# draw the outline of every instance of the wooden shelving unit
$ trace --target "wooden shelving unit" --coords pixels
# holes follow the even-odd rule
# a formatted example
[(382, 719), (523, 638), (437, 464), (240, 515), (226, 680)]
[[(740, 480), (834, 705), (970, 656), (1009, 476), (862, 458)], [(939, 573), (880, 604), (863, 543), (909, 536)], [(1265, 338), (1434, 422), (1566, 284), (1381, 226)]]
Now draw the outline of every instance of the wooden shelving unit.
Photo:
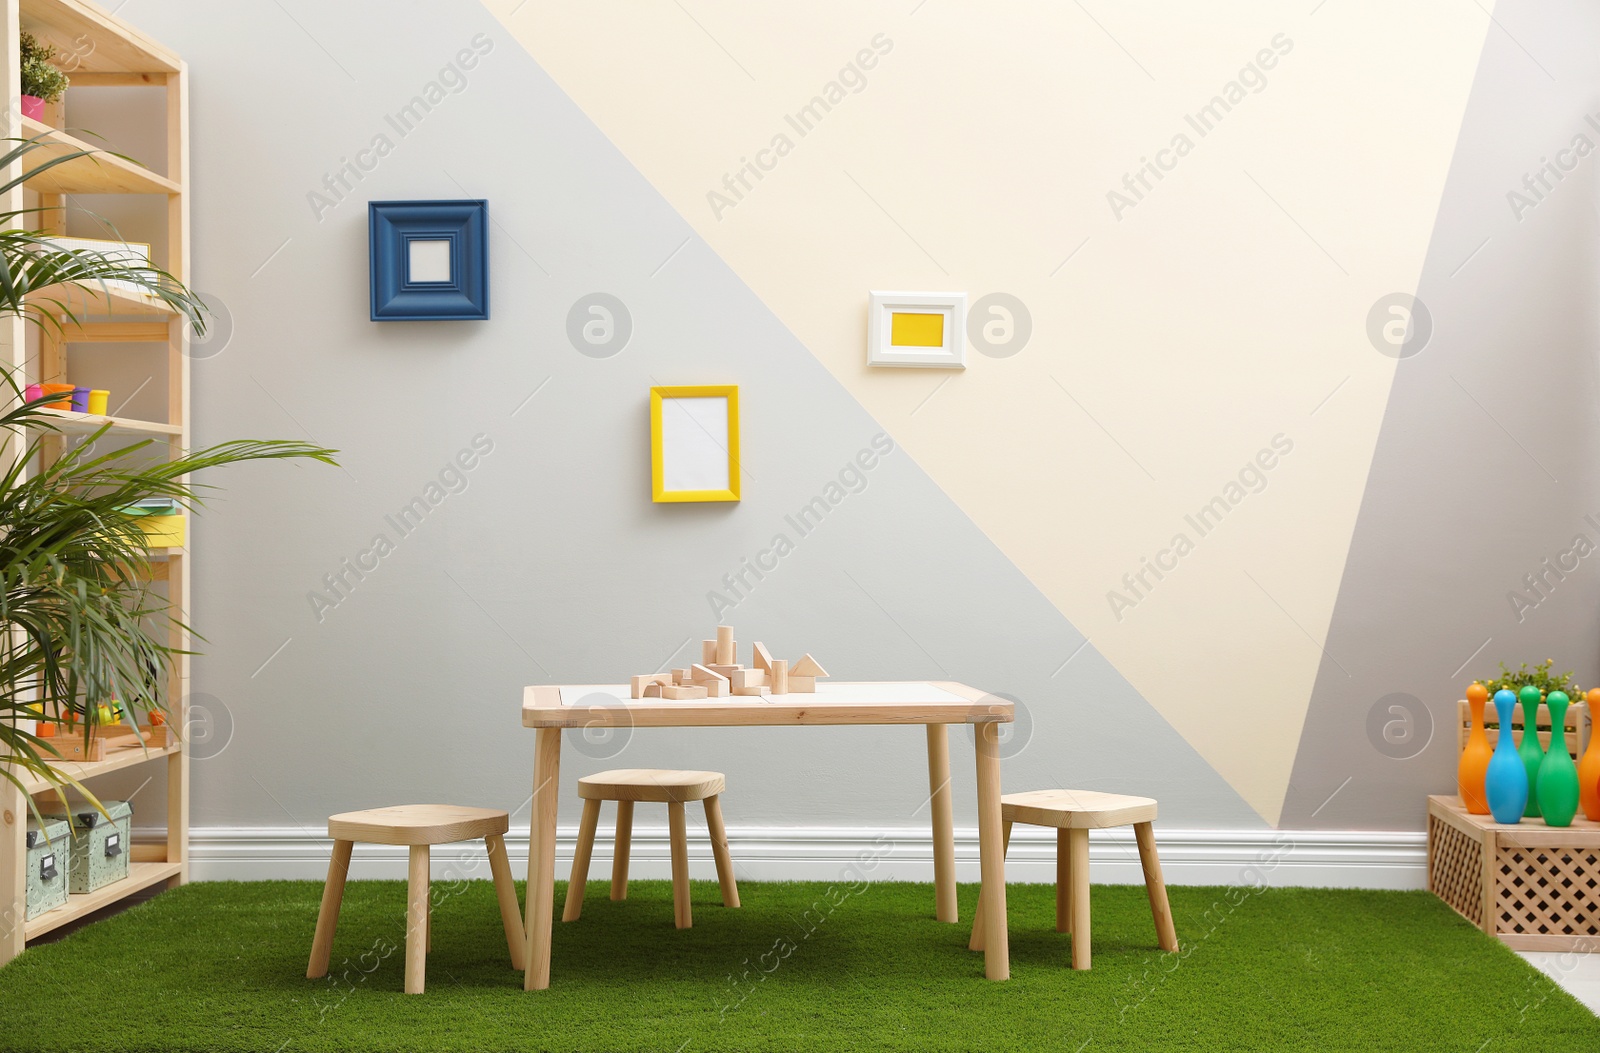
[[(68, 113), (75, 95), (96, 89), (138, 86), (164, 89), (165, 162), (159, 171), (110, 152), (65, 162), (8, 195), (4, 208), (42, 207), (40, 226), (53, 234), (67, 234), (62, 208), (72, 194), (158, 194), (165, 202), (165, 236), (141, 238), (167, 246), (153, 262), (186, 283), (190, 266), (187, 71), (180, 57), (95, 5), (78, 0), (0, 0), (0, 60), (12, 103), (3, 110), (8, 138), (43, 138), (47, 145), (29, 154), (8, 176), (79, 149), (118, 150), (117, 128), (94, 128), (105, 141), (72, 135)], [(166, 377), (166, 420), (147, 420), (52, 411), (61, 434), (49, 438), (45, 454), (110, 424), (103, 441), (159, 439), (171, 450), (188, 448), (190, 395), (187, 323), (153, 298), (116, 289), (77, 290), (54, 287), (30, 295), (30, 310), (55, 316), (58, 325), (35, 326), (22, 319), (0, 319), (0, 340), (7, 363), (31, 382), (57, 382), (67, 378), (72, 343), (129, 344), (126, 354), (151, 356), (152, 373)], [(189, 756), (181, 741), (162, 748), (124, 747), (100, 761), (64, 766), (78, 780), (90, 780), (145, 765), (166, 764), (165, 839), (131, 845), (131, 877), (90, 894), (70, 896), (67, 906), (25, 921), (25, 834), (29, 794), (53, 794), (39, 778), (25, 778), (23, 789), (0, 783), (0, 965), (21, 953), (28, 941), (149, 887), (188, 880)], [(73, 83), (63, 103), (46, 107), (43, 122), (23, 117), (19, 109), (19, 33), (25, 30), (58, 49)], [(172, 548), (155, 551), (149, 579), (163, 583), (176, 612), (186, 621), (190, 593), (188, 549)], [(180, 655), (169, 670), (170, 725), (181, 730), (187, 726), (188, 658)], [(138, 801), (139, 826), (148, 828), (153, 800)], [(188, 634), (174, 627), (171, 645), (183, 651), (190, 647)], [(62, 305), (79, 317), (75, 322), (60, 317)], [(30, 350), (29, 331), (36, 332), (37, 349)], [(124, 237), (151, 233), (123, 230)]]

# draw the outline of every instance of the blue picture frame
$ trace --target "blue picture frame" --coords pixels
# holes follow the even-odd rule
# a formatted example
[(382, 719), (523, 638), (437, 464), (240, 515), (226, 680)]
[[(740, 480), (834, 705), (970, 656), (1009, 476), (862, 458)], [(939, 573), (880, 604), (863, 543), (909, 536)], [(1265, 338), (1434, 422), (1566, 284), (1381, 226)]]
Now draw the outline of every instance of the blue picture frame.
[[(487, 200), (369, 201), (369, 256), (372, 321), (459, 320), (485, 320), (489, 318), (488, 241)], [(442, 277), (432, 274), (413, 280), (411, 272), (414, 241), (447, 243), (448, 265)]]

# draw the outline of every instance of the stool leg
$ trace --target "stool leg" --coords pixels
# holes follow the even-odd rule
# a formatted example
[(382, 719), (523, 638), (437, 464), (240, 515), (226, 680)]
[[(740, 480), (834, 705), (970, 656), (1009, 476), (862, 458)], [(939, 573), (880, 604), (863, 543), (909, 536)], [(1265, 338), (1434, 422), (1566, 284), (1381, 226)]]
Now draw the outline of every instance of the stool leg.
[(1089, 970), (1091, 955), (1090, 925), (1089, 832), (1085, 827), (1068, 830), (1069, 865), (1071, 872), (1071, 965), (1074, 970)]
[(427, 952), (431, 953), (432, 947), (432, 912), (431, 889), (430, 890), (427, 908), (425, 936), (426, 938), (425, 948)]
[(522, 923), (522, 916), (502, 834), (492, 834), (485, 837), (491, 869), (513, 968), (520, 971), (526, 967), (524, 957), (526, 938)]
[(601, 801), (597, 799), (587, 799), (584, 804), (563, 915), (563, 922), (575, 921), (580, 917), (585, 893), (585, 888), (599, 816)]
[(634, 802), (630, 801), (619, 801), (617, 806), (616, 827), (614, 842), (614, 854), (610, 898), (614, 901), (625, 900), (627, 895), (628, 875)]
[(692, 926), (692, 912), (689, 886), (685, 811), (683, 802), (671, 801), (667, 804), (669, 817), (672, 880), (673, 884), (675, 924), (678, 929), (686, 929)]
[[(980, 894), (976, 909), (976, 914), (972, 931), (969, 941), (969, 951), (985, 951), (984, 906), (983, 894), (980, 886)], [(1008, 849), (1013, 825), (1013, 821), (1008, 820), (1003, 823), (1003, 837), (1002, 862)]]
[(740, 902), (718, 795), (713, 795), (705, 799), (703, 803), (721, 890), (723, 905), (730, 908), (739, 908)]
[(408, 878), (408, 912), (404, 991), (408, 994), (421, 994), (424, 990), (427, 935), (429, 908), (430, 848), (426, 844), (410, 846)]
[(1151, 822), (1135, 824), (1136, 837), (1149, 900), (1157, 932), (1159, 945), (1163, 951), (1176, 952), (1179, 948), (1168, 901)]
[(1060, 933), (1071, 933), (1071, 864), (1068, 828), (1057, 828), (1056, 931)]
[(307, 972), (307, 978), (319, 978), (327, 974), (331, 948), (337, 924), (353, 846), (349, 840), (335, 840), (328, 874), (322, 899)]

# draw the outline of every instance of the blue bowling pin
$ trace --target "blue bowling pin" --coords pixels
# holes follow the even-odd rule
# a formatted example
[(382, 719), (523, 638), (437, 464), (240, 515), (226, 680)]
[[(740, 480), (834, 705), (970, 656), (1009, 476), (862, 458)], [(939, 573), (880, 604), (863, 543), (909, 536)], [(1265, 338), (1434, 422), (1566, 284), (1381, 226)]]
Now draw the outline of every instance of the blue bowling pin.
[(1485, 792), (1491, 812), (1496, 822), (1506, 824), (1519, 823), (1529, 799), (1529, 784), (1527, 768), (1517, 750), (1511, 733), (1513, 714), (1518, 701), (1516, 693), (1503, 689), (1494, 694), (1494, 703), (1500, 720), (1497, 746), (1488, 766), (1485, 778)]

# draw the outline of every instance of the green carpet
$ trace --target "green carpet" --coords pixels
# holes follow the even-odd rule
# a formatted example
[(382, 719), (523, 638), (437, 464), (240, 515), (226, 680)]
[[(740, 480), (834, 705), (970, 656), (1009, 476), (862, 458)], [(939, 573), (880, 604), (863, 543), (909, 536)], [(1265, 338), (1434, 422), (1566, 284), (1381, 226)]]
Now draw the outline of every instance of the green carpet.
[(435, 886), (434, 944), (423, 997), (402, 995), (404, 888), (400, 882), (352, 882), (348, 888), (329, 979), (304, 979), (320, 882), (194, 883), (25, 954), (0, 971), (0, 1048), (38, 1050), (359, 1051), (418, 1050), (775, 1050), (1209, 1050), (1492, 1051), (1511, 1047), (1536, 1053), (1600, 1050), (1600, 1022), (1559, 988), (1426, 893), (1174, 887), (1171, 898), (1183, 952), (1158, 952), (1142, 887), (1102, 886), (1094, 889), (1093, 971), (1067, 969), (1068, 938), (1054, 933), (1053, 889), (1032, 884), (1011, 886), (1012, 980), (985, 982), (981, 956), (965, 950), (977, 889), (961, 888), (962, 926), (934, 922), (931, 886), (745, 883), (742, 910), (722, 909), (714, 882), (694, 884), (695, 928), (675, 931), (667, 883), (635, 881), (626, 902), (610, 903), (604, 880), (594, 883), (581, 921), (556, 925), (552, 987), (525, 994), (509, 964), (491, 885)]

